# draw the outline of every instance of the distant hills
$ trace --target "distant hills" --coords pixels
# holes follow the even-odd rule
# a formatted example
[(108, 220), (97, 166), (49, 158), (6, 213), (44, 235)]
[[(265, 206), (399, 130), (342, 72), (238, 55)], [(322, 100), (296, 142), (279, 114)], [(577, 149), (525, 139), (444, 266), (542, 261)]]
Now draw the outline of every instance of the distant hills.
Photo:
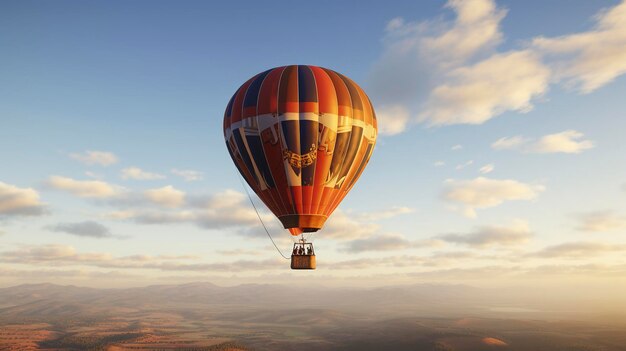
[(461, 315), (477, 315), (489, 317), (570, 318), (584, 318), (602, 313), (597, 306), (608, 305), (609, 313), (618, 313), (621, 307), (613, 308), (609, 302), (600, 300), (578, 301), (554, 294), (549, 294), (540, 289), (528, 290), (475, 288), (467, 285), (419, 284), (370, 288), (346, 288), (313, 286), (264, 284), (247, 284), (225, 287), (208, 282), (196, 282), (177, 285), (153, 285), (144, 287), (115, 289), (103, 289), (51, 284), (28, 284), (4, 288), (0, 288), (0, 316), (54, 315), (61, 316), (80, 315), (82, 310), (92, 312), (102, 310), (102, 313), (117, 313), (121, 311), (155, 309), (162, 306), (193, 307), (198, 305), (211, 306), (216, 310), (228, 306), (245, 306), (249, 309), (280, 310), (297, 308), (306, 309), (329, 309), (356, 314), (384, 316), (424, 316), (455, 317)]
[(378, 350), (472, 351), (499, 350), (540, 351), (568, 350), (626, 351), (626, 322), (597, 315), (595, 321), (582, 322), (573, 318), (567, 304), (543, 297), (541, 290), (534, 295), (520, 292), (476, 288), (463, 285), (441, 285), (421, 284), (375, 288), (335, 288), (257, 284), (224, 287), (205, 282), (177, 285), (156, 285), (137, 288), (115, 289), (101, 289), (51, 284), (28, 284), (0, 289), (0, 350), (118, 350), (200, 350), (204, 351), (343, 350), (373, 351)]
[(465, 312), (476, 310), (475, 304), (484, 299), (480, 296), (484, 293), (479, 289), (461, 285), (418, 285), (365, 289), (305, 287), (264, 284), (248, 284), (229, 287), (222, 287), (206, 282), (200, 282), (178, 285), (155, 285), (138, 288), (114, 289), (101, 289), (51, 284), (28, 284), (5, 288), (0, 288), (0, 313), (5, 316), (15, 314), (23, 316), (31, 314), (65, 316), (80, 314), (81, 309), (95, 310), (103, 309), (103, 313), (112, 313), (114, 309), (125, 309), (148, 308), (166, 305), (175, 305), (179, 306), (199, 304), (207, 306), (224, 306), (231, 305), (280, 309), (303, 308), (330, 308), (356, 312), (363, 311), (366, 315), (372, 312), (393, 313), (405, 312), (426, 314), (433, 313), (439, 315), (452, 308), (457, 314), (460, 308)]

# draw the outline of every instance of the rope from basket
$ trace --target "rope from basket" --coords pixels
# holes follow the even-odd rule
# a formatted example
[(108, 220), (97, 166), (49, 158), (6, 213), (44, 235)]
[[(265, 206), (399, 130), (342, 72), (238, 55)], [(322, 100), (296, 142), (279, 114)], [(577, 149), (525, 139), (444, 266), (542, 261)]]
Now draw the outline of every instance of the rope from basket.
[(248, 190), (245, 183), (244, 184), (243, 178), (239, 174), (239, 179), (248, 197), (250, 202), (254, 209), (256, 214), (264, 229), (267, 235), (276, 249), (282, 257), (288, 260), (291, 258), (286, 256), (285, 256), (275, 243), (272, 237), (262, 219), (255, 204), (254, 203)]

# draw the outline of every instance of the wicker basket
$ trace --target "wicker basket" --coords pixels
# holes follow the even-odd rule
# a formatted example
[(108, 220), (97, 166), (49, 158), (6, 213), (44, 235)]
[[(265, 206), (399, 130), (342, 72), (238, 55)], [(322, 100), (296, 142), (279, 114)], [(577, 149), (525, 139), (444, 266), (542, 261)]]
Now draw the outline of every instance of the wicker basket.
[(291, 258), (291, 269), (315, 269), (316, 267), (316, 259), (315, 255), (292, 255)]

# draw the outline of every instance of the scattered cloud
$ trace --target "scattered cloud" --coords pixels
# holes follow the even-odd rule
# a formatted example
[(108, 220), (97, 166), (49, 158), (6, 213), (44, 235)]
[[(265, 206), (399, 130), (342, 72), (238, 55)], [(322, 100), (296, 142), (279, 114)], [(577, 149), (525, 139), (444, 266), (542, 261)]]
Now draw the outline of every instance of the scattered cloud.
[(482, 209), (496, 206), (501, 204), (506, 201), (521, 200), (531, 200), (536, 198), (545, 188), (540, 185), (527, 184), (514, 180), (507, 179), (501, 180), (479, 177), (472, 180), (445, 180), (442, 195), (443, 199), (450, 202), (458, 203), (465, 206), (464, 213), (467, 217), (473, 218), (476, 217), (476, 209)]
[(593, 148), (594, 144), (588, 140), (581, 140), (584, 135), (578, 131), (572, 130), (567, 130), (562, 132), (544, 136), (530, 146), (529, 151), (537, 153), (579, 153), (587, 149)]
[(457, 170), (462, 170), (462, 169), (467, 167), (473, 164), (474, 162), (473, 160), (469, 160), (462, 164), (458, 164), (455, 168)]
[(622, 74), (626, 73), (626, 2), (622, 1), (621, 3), (611, 8), (603, 10), (595, 16), (595, 26), (588, 31), (551, 38), (545, 37), (536, 37), (532, 42), (532, 47), (546, 56), (554, 70), (555, 80), (564, 81), (565, 85), (575, 89), (582, 93), (589, 93), (609, 83)]
[(487, 174), (492, 172), (495, 168), (494, 164), (487, 164), (485, 165), (479, 169), (479, 173), (483, 174)]
[(375, 221), (392, 218), (397, 216), (412, 213), (416, 211), (412, 208), (404, 206), (393, 206), (388, 209), (371, 212), (365, 212), (354, 215), (357, 220), (362, 221)]
[[(103, 217), (110, 219), (131, 221), (142, 224), (180, 224), (191, 223), (207, 229), (219, 229), (229, 227), (244, 227), (258, 224), (258, 218), (254, 210), (249, 204), (246, 196), (236, 191), (227, 190), (206, 196), (188, 196), (184, 191), (177, 189), (170, 185), (143, 191), (132, 191), (100, 181), (93, 180), (81, 181), (59, 176), (51, 176), (48, 182), (49, 186), (72, 193), (80, 197), (105, 199), (95, 204), (117, 207), (114, 211), (110, 212)], [(266, 214), (261, 209), (261, 216), (266, 221), (273, 221), (273, 215)]]
[(399, 105), (382, 105), (376, 110), (376, 115), (378, 126), (378, 132), (382, 135), (395, 135), (401, 133), (407, 129), (410, 121), (410, 113), (406, 107)]
[[(106, 217), (112, 219), (133, 221), (142, 224), (181, 224), (190, 223), (208, 229), (220, 229), (230, 227), (246, 227), (258, 225), (259, 221), (254, 209), (250, 206), (245, 195), (233, 190), (227, 190), (207, 196), (193, 196), (187, 197), (183, 192), (169, 186), (164, 188), (148, 190), (145, 194), (151, 202), (163, 208), (152, 209), (136, 208), (128, 208), (110, 212)], [(262, 212), (261, 215), (264, 221), (271, 221), (273, 216)]]
[(443, 161), (437, 161), (432, 164), (436, 167), (440, 167), (445, 166), (445, 162)]
[(580, 222), (577, 229), (581, 231), (592, 232), (602, 232), (626, 229), (626, 217), (616, 215), (610, 211), (599, 211), (595, 212), (580, 214), (578, 218)]
[(87, 165), (92, 165), (109, 166), (118, 162), (118, 159), (116, 155), (110, 152), (102, 151), (94, 151), (88, 150), (81, 153), (72, 153), (69, 155), (71, 158), (81, 162)]
[(442, 241), (434, 239), (417, 241), (409, 240), (405, 237), (403, 235), (391, 233), (374, 235), (365, 238), (352, 240), (348, 242), (342, 251), (354, 253), (367, 252), (404, 250), (412, 248), (427, 248), (438, 247), (442, 245)]
[(402, 235), (394, 234), (382, 234), (380, 235), (374, 235), (368, 238), (352, 240), (348, 243), (344, 250), (348, 252), (384, 251), (407, 249), (413, 244)]
[(473, 232), (466, 234), (448, 234), (437, 236), (436, 239), (442, 240), (447, 242), (466, 245), (476, 247), (480, 247), (513, 245), (517, 245), (525, 243), (533, 236), (526, 221), (517, 220), (507, 226), (483, 226), (479, 227)]
[(109, 198), (118, 195), (121, 191), (122, 188), (107, 183), (103, 181), (95, 180), (77, 180), (70, 178), (56, 175), (50, 177), (48, 180), (47, 185), (55, 189), (69, 192), (77, 196), (87, 198)]
[(506, 16), (506, 11), (498, 8), (493, 1), (485, 0), (475, 0), (471, 1), (451, 0), (445, 5), (456, 13), (457, 17), (452, 24), (444, 23), (440, 30), (432, 29), (435, 33), (428, 33), (423, 39), (424, 51), (432, 54), (432, 60), (442, 63), (446, 66), (453, 66), (483, 51), (492, 49), (501, 42), (503, 36), (499, 29), (500, 21)]
[(418, 116), (418, 121), (434, 126), (460, 124), (481, 124), (496, 116), (508, 111), (513, 111), (525, 113), (533, 109), (532, 100), (543, 95), (547, 90), (551, 71), (540, 62), (539, 57), (531, 51), (523, 50), (494, 55), (482, 61), (470, 66), (460, 67), (449, 72), (446, 80), (432, 90), (423, 110)]
[(326, 223), (323, 230), (323, 234), (325, 238), (337, 239), (340, 240), (348, 240), (369, 237), (380, 231), (380, 225), (374, 223), (364, 222), (345, 212), (341, 210), (336, 210)]
[(449, 0), (445, 6), (457, 16), (451, 20), (441, 17), (435, 20), (412, 23), (398, 17), (388, 22), (383, 40), (384, 51), (370, 71), (369, 90), (375, 103), (403, 113), (385, 115), (383, 122), (396, 134), (406, 130), (411, 123), (421, 123), (431, 126), (462, 124), (481, 124), (506, 112), (525, 113), (533, 109), (533, 104), (547, 93), (551, 84), (560, 84), (588, 94), (626, 72), (626, 1), (604, 10), (595, 16), (595, 25), (587, 31), (550, 38), (542, 36), (519, 41), (518, 47), (508, 51), (497, 50), (504, 37), (500, 25), (507, 12), (490, 0), (473, 0), (467, 1)]
[(453, 145), (451, 148), (452, 151), (455, 151), (463, 149), (463, 146), (460, 144), (455, 144), (457, 145)]
[(198, 171), (192, 170), (187, 170), (171, 169), (171, 173), (183, 178), (186, 181), (195, 181), (202, 180), (203, 178), (203, 173)]
[(20, 263), (24, 264), (35, 263), (40, 263), (53, 261), (57, 261), (61, 262), (66, 261), (81, 262), (85, 262), (97, 260), (106, 260), (111, 259), (111, 254), (95, 253), (78, 254), (75, 249), (71, 246), (52, 244), (47, 245), (25, 246), (17, 250), (0, 252), (0, 261), (10, 263)]
[(428, 262), (428, 259), (420, 256), (415, 256), (404, 255), (400, 256), (373, 257), (353, 259), (331, 262), (328, 265), (328, 269), (333, 270), (345, 270), (343, 269), (353, 270), (366, 269), (374, 267), (390, 267), (397, 268), (421, 266)]
[(84, 222), (68, 223), (61, 223), (51, 226), (46, 227), (46, 229), (56, 232), (62, 232), (73, 235), (82, 237), (101, 238), (110, 238), (114, 236), (106, 226), (94, 221), (82, 221)]
[(499, 114), (509, 110), (526, 112), (532, 109), (531, 100), (544, 94), (547, 89), (550, 71), (540, 60), (540, 56), (530, 50), (522, 50), (499, 53), (495, 52), (496, 46), (502, 42), (503, 36), (500, 30), (500, 23), (506, 14), (505, 10), (497, 7), (494, 1), (486, 0), (459, 1), (452, 0), (445, 5), (457, 15), (453, 21), (439, 20), (416, 23), (407, 23), (401, 18), (395, 18), (388, 23), (384, 42), (385, 50), (371, 72), (370, 77), (372, 96), (383, 104), (393, 106), (397, 110), (406, 111), (395, 124), (406, 126), (410, 122), (420, 122), (431, 126), (457, 124), (480, 124)]
[(185, 211), (167, 212), (155, 210), (127, 210), (123, 211), (115, 211), (108, 214), (108, 217), (112, 219), (127, 220), (131, 220), (137, 223), (144, 224), (169, 224), (191, 222), (195, 221), (197, 217), (196, 213), (189, 211)]
[(258, 256), (264, 254), (263, 251), (259, 250), (243, 249), (234, 249), (230, 250), (221, 250), (217, 251), (217, 253), (222, 255), (229, 256), (241, 256), (239, 255), (248, 256)]
[(40, 202), (39, 195), (37, 191), (31, 188), (20, 188), (16, 186), (2, 182), (0, 182), (0, 218), (11, 216), (33, 216), (45, 214), (45, 208), (44, 204)]
[(549, 246), (537, 252), (530, 255), (531, 256), (546, 258), (557, 258), (561, 257), (570, 258), (588, 257), (595, 256), (612, 252), (626, 251), (626, 245), (620, 244), (607, 244), (595, 242), (571, 242), (552, 246)]
[(78, 279), (83, 285), (87, 278), (91, 282), (101, 282), (103, 287), (110, 288), (113, 282), (117, 283), (123, 280), (130, 282), (135, 283), (141, 279), (146, 278), (145, 275), (135, 274), (129, 274), (116, 271), (111, 271), (103, 272), (95, 270), (75, 269), (65, 270), (67, 269), (10, 269), (0, 268), (0, 277), (8, 277), (13, 278), (16, 283), (30, 284), (35, 280), (40, 280), (43, 282), (48, 282), (52, 279), (58, 283), (63, 282), (63, 284), (78, 284), (73, 280), (68, 281), (67, 279)]
[(121, 172), (121, 176), (123, 179), (146, 180), (154, 180), (167, 178), (165, 176), (160, 174), (148, 172), (141, 169), (137, 167), (130, 167), (122, 170)]
[(592, 141), (583, 139), (584, 134), (574, 130), (567, 130), (562, 132), (546, 135), (536, 140), (519, 136), (501, 138), (490, 145), (495, 150), (516, 149), (528, 153), (579, 153), (585, 150), (593, 148), (594, 146)]
[(175, 188), (170, 185), (164, 187), (155, 189), (150, 189), (145, 191), (144, 193), (147, 199), (148, 199), (154, 203), (167, 207), (174, 208), (179, 207), (183, 205), (185, 201), (185, 193)]
[(330, 238), (340, 240), (347, 240), (369, 238), (381, 231), (381, 226), (374, 222), (407, 214), (412, 213), (416, 210), (403, 206), (393, 206), (388, 209), (370, 212), (366, 212), (354, 213), (350, 211), (347, 212), (339, 209), (333, 213), (326, 223), (323, 229), (323, 234), (325, 238)]
[(499, 139), (490, 145), (491, 147), (496, 150), (513, 149), (517, 148), (522, 145), (528, 142), (530, 140), (521, 136), (514, 136), (512, 137), (504, 137)]
[(469, 268), (463, 267), (458, 267), (415, 272), (408, 273), (409, 276), (414, 277), (433, 279), (441, 279), (445, 280), (452, 279), (456, 280), (463, 279), (470, 279), (483, 280), (489, 277), (489, 279), (502, 278), (509, 276), (516, 275), (516, 273), (520, 272), (521, 268), (516, 266), (511, 266), (491, 265), (489, 266), (473, 267)]
[[(496, 8), (492, 1), (479, 0), (471, 2), (451, 1), (445, 6), (457, 13), (457, 18), (451, 23), (441, 20), (417, 23), (406, 22), (403, 18), (395, 18), (388, 22), (383, 43), (385, 47), (384, 52), (372, 68), (369, 79), (370, 90), (377, 100), (377, 105), (405, 105), (427, 92), (431, 80), (443, 70), (477, 54), (488, 50), (500, 42), (502, 36), (497, 29), (499, 20), (504, 16), (504, 12)], [(440, 71), (434, 74), (434, 70)]]
[(109, 253), (95, 252), (81, 253), (71, 246), (51, 244), (35, 246), (25, 246), (16, 250), (0, 252), (0, 262), (19, 264), (34, 264), (52, 266), (88, 266), (102, 268), (129, 269), (141, 269), (167, 271), (216, 271), (220, 272), (229, 271), (235, 272), (242, 271), (271, 269), (285, 264), (283, 260), (274, 259), (256, 260), (240, 260), (216, 263), (212, 262), (195, 262), (199, 257), (192, 255), (184, 255), (174, 256), (170, 255), (160, 256), (137, 255), (125, 256), (114, 256)]

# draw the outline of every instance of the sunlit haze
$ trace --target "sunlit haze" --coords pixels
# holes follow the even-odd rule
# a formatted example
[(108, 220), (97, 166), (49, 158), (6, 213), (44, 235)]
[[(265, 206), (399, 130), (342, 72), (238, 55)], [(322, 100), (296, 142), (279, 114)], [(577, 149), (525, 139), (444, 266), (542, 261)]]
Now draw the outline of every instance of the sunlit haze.
[[(373, 288), (420, 284), (461, 285), (554, 298), (592, 310), (596, 307), (618, 315), (626, 312), (626, 148), (625, 136), (626, 2), (613, 1), (385, 1), (257, 2), (164, 1), (0, 1), (0, 287), (30, 283), (49, 283), (101, 288), (208, 282), (223, 286), (257, 283), (300, 286)], [(359, 84), (370, 97), (378, 117), (379, 138), (368, 168), (322, 230), (312, 236), (316, 248), (317, 270), (294, 272), (271, 244), (245, 192), (225, 146), (222, 126), (225, 107), (235, 90), (250, 77), (271, 67), (305, 63), (341, 72)], [(254, 194), (261, 216), (282, 252), (291, 253), (293, 239)]]

